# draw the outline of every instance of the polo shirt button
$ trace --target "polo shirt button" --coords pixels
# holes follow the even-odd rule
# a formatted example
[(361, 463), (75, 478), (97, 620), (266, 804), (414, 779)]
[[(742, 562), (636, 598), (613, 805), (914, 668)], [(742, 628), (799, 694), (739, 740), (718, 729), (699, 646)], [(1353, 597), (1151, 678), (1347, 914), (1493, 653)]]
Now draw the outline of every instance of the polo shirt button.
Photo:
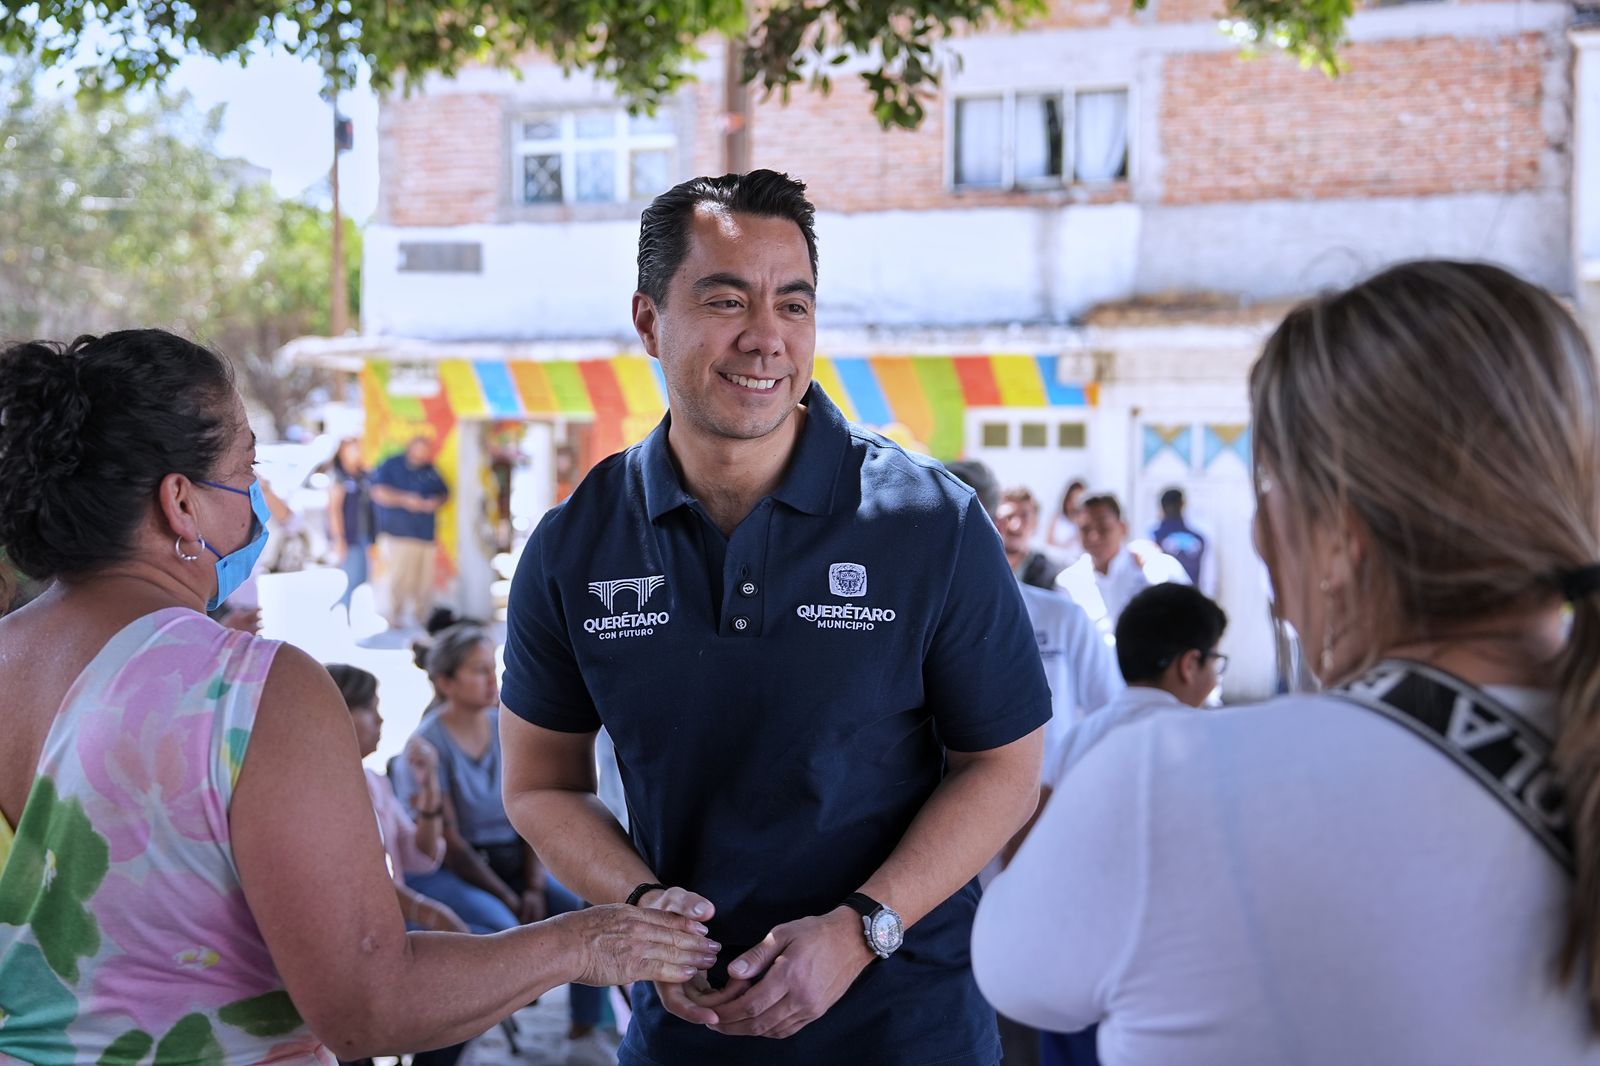
[(748, 597), (752, 597), (757, 593), (758, 589), (757, 584), (747, 581), (740, 585), (739, 591), (742, 596)]
[(741, 632), (746, 630), (749, 626), (750, 622), (747, 616), (739, 615), (732, 618), (732, 624), (734, 629)]

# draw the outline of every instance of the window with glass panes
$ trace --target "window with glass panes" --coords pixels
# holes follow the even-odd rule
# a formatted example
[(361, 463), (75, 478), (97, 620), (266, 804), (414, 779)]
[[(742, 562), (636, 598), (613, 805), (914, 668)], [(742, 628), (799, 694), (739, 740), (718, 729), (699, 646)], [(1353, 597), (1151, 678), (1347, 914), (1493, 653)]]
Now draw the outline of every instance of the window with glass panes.
[(666, 114), (631, 116), (621, 109), (526, 114), (519, 119), (515, 133), (514, 197), (523, 204), (619, 203), (649, 199), (666, 190), (673, 182), (677, 141), (672, 122)]
[(1125, 88), (1033, 92), (1021, 91), (957, 97), (954, 102), (951, 146), (951, 177), (954, 187), (1016, 188), (1082, 183), (1101, 183), (1127, 180), (1129, 165), (1129, 94)]

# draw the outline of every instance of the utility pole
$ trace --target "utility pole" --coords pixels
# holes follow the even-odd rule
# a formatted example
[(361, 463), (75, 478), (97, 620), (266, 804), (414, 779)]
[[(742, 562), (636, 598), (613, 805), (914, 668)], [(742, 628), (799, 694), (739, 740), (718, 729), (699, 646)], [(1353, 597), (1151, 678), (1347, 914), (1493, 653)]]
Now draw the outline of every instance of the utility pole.
[(335, 337), (343, 337), (348, 330), (348, 300), (339, 181), (339, 157), (342, 152), (352, 147), (353, 139), (350, 121), (339, 114), (336, 90), (330, 90), (333, 109), (333, 158), (330, 177), (332, 201), (332, 256), (330, 284), (330, 334)]
[(742, 39), (736, 35), (725, 37), (723, 142), (723, 163), (725, 173), (747, 173), (751, 168), (751, 157), (749, 131), (750, 113), (750, 96), (748, 88), (743, 79), (743, 65), (744, 51)]

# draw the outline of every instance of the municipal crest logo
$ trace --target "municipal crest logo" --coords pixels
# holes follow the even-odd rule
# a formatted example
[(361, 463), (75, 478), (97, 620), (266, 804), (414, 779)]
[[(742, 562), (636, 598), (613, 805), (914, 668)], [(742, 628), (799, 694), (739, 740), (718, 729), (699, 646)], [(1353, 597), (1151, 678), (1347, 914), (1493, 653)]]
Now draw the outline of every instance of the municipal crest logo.
[(665, 578), (661, 574), (640, 577), (587, 582), (587, 591), (598, 598), (605, 607), (605, 616), (585, 619), (582, 624), (585, 631), (603, 640), (612, 640), (652, 636), (658, 628), (670, 623), (671, 617), (669, 610), (646, 611), (645, 606), (655, 593), (665, 586)]
[(867, 590), (867, 569), (861, 564), (842, 562), (831, 564), (829, 568), (829, 582), (830, 592), (837, 597), (858, 598), (864, 596)]
[(605, 606), (608, 613), (615, 613), (614, 602), (618, 594), (626, 591), (634, 594), (636, 608), (642, 608), (654, 593), (665, 584), (664, 576), (659, 575), (632, 578), (589, 582), (587, 586), (589, 592), (599, 598)]

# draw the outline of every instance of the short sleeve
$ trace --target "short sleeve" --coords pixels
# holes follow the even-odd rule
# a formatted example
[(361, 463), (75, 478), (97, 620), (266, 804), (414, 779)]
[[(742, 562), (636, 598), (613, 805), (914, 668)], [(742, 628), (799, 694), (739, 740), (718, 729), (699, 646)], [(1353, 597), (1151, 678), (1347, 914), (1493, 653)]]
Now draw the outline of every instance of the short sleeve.
[(994, 749), (1019, 739), (1045, 724), (1051, 717), (1051, 698), (1031, 623), (997, 533), (973, 495), (963, 516), (959, 545), (945, 599), (923, 665), (925, 697), (946, 747), (960, 752)]
[(1077, 672), (1077, 687), (1081, 708), (1080, 717), (1098, 710), (1116, 698), (1126, 687), (1112, 649), (1082, 607), (1073, 602), (1068, 644), (1072, 663)]
[(1136, 949), (1148, 893), (1152, 732), (1147, 728), (1119, 729), (1091, 752), (1057, 788), (1014, 860), (986, 889), (974, 922), (971, 958), (975, 977), (986, 999), (1002, 1014), (1037, 1028), (1060, 1032), (1074, 1032), (1104, 1019)]
[(387, 460), (379, 465), (370, 477), (370, 485), (394, 488), (392, 460)]
[(509, 712), (533, 724), (560, 732), (581, 733), (598, 731), (601, 722), (575, 656), (555, 581), (548, 571), (543, 548), (550, 535), (551, 516), (539, 525), (524, 551), (515, 573), (508, 601), (502, 704)]

